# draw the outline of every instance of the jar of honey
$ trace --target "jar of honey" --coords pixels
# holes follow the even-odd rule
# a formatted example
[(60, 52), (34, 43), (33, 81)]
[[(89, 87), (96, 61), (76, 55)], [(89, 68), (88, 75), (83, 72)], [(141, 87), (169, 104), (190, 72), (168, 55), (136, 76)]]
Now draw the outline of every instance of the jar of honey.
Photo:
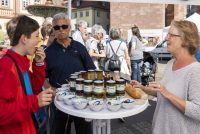
[(109, 80), (107, 81), (106, 82), (106, 97), (109, 98), (116, 98), (116, 82), (113, 80)]
[(88, 70), (88, 74), (87, 72), (88, 77), (86, 77), (90, 80), (94, 80), (95, 78), (95, 71), (93, 70)]
[(95, 70), (96, 72), (96, 80), (103, 80), (103, 70)]
[(126, 81), (123, 79), (119, 79), (117, 80), (116, 81), (116, 92), (117, 96), (124, 96), (125, 94), (125, 87)]
[(79, 96), (83, 96), (83, 83), (84, 79), (83, 78), (79, 78), (77, 79), (76, 80), (76, 86), (75, 84), (76, 90), (76, 95)]
[(102, 98), (103, 100), (104, 92), (104, 84), (102, 80), (98, 80), (94, 81), (94, 82), (93, 86), (94, 84), (93, 88), (93, 92), (94, 98)]
[(92, 99), (93, 83), (93, 81), (91, 80), (84, 80), (83, 83), (83, 89), (84, 97), (91, 99)]
[(76, 75), (72, 75), (71, 77), (70, 75), (69, 82), (70, 86), (70, 90), (71, 92), (75, 92), (76, 90), (75, 86), (76, 82), (76, 79), (79, 77)]
[(81, 78), (85, 79), (86, 81), (87, 77), (87, 71), (80, 71), (81, 75)]

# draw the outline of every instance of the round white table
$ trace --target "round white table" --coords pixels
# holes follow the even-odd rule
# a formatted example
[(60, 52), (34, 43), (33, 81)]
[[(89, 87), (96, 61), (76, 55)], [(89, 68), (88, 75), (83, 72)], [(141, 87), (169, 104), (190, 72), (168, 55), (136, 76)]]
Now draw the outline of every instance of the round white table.
[(84, 118), (87, 120), (91, 120), (93, 124), (93, 134), (110, 134), (111, 132), (111, 124), (110, 120), (113, 119), (127, 117), (138, 114), (139, 113), (145, 110), (148, 106), (149, 105), (148, 100), (144, 100), (144, 103), (140, 105), (133, 105), (135, 106), (131, 109), (124, 109), (122, 107), (119, 111), (113, 112), (109, 111), (106, 107), (106, 104), (102, 111), (95, 112), (90, 110), (88, 106), (86, 109), (80, 110), (77, 109), (72, 106), (68, 105), (65, 104), (64, 101), (58, 101), (56, 98), (54, 101), (56, 107), (61, 111), (70, 115), (71, 115)]

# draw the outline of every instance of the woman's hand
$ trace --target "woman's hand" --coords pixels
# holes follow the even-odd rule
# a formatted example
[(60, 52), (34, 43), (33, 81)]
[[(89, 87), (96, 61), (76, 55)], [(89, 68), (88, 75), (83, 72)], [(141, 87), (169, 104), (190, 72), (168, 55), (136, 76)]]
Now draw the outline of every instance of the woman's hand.
[(149, 82), (148, 88), (149, 86), (150, 90), (162, 93), (166, 90), (165, 87), (158, 82), (154, 82), (156, 81), (152, 82)]
[(37, 95), (39, 107), (41, 107), (49, 105), (52, 101), (53, 97), (53, 93), (54, 93), (52, 89), (50, 88), (45, 90), (44, 90)]
[(35, 56), (34, 60), (38, 63), (44, 62), (44, 60), (46, 56), (44, 52), (44, 49), (41, 47), (40, 47), (36, 49)]
[(137, 81), (133, 80), (129, 83), (135, 88), (140, 88), (141, 89), (146, 93), (153, 96), (157, 96), (157, 91), (156, 91), (150, 86), (144, 86), (140, 83)]
[(134, 88), (141, 88), (142, 90), (143, 86), (142, 84), (141, 86), (141, 83), (135, 80), (131, 80), (130, 83)]

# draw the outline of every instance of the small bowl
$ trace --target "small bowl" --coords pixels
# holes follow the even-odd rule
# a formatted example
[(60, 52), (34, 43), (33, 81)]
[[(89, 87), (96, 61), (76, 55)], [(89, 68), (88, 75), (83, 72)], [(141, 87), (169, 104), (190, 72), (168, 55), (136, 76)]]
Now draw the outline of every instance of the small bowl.
[(57, 88), (56, 91), (56, 93), (61, 92), (67, 91), (66, 90), (66, 88), (62, 87), (61, 88)]
[(130, 109), (134, 107), (134, 104), (135, 100), (130, 98), (123, 98), (122, 101), (122, 107), (126, 109)]
[(102, 99), (99, 99), (95, 100), (89, 101), (89, 106), (92, 111), (101, 111), (104, 107), (104, 103)]
[(107, 102), (107, 106), (108, 110), (113, 111), (113, 112), (118, 111), (121, 107), (121, 102), (117, 100), (108, 100)]
[(87, 100), (83, 98), (76, 98), (72, 100), (72, 102), (75, 108), (76, 108), (80, 110), (86, 108), (88, 103), (88, 100)]
[(77, 96), (73, 95), (68, 95), (64, 97), (64, 103), (68, 105), (72, 105), (72, 100)]
[(65, 97), (69, 94), (65, 91), (61, 91), (56, 93), (56, 97), (58, 101), (63, 101), (64, 100), (64, 96)]
[(65, 90), (69, 90), (70, 89), (70, 85), (68, 84), (63, 84), (62, 83), (61, 88), (65, 88)]

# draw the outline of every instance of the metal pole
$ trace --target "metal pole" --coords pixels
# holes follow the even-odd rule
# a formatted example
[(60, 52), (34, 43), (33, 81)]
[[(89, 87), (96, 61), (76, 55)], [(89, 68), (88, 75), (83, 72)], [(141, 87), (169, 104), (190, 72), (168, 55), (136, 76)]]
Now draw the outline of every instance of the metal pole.
[(68, 0), (68, 16), (70, 20), (71, 18), (71, 9), (72, 11), (71, 4), (72, 0)]

